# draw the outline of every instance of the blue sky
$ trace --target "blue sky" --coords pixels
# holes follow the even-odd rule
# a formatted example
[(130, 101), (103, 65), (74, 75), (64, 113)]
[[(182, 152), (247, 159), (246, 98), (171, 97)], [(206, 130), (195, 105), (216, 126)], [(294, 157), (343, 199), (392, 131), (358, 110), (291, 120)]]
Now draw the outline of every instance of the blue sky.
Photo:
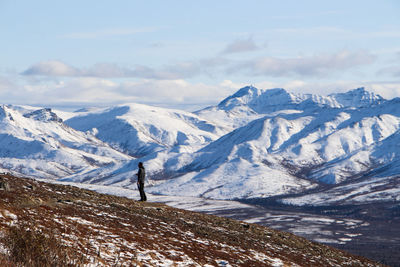
[(252, 84), (260, 88), (282, 87), (292, 92), (301, 92), (325, 94), (345, 91), (362, 86), (387, 98), (400, 97), (400, 1), (222, 1), (72, 1), (22, 1), (0, 0), (0, 103), (39, 105), (58, 107), (74, 107), (138, 102), (163, 106), (191, 109), (216, 103), (245, 85)]

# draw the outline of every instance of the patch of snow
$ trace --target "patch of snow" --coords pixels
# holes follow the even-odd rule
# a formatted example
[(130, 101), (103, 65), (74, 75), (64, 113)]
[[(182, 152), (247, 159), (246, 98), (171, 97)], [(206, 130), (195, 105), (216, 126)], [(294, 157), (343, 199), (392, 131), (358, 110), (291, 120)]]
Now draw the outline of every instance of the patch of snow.
[(12, 213), (6, 209), (0, 211), (0, 216), (4, 218), (8, 218), (14, 220), (12, 221), (16, 221), (18, 220), (18, 216), (13, 213)]
[(78, 222), (78, 223), (86, 225), (96, 225), (96, 224), (90, 221), (84, 219), (80, 217), (74, 217), (68, 216), (70, 217), (66, 217), (66, 219)]
[(258, 260), (260, 260), (264, 262), (269, 264), (270, 266), (279, 267), (285, 266), (281, 259), (277, 258), (272, 258), (268, 256), (263, 253), (251, 250), (250, 249), (251, 256)]
[(222, 260), (217, 260), (219, 259), (215, 260), (218, 266), (225, 267), (232, 267), (232, 266), (228, 261)]

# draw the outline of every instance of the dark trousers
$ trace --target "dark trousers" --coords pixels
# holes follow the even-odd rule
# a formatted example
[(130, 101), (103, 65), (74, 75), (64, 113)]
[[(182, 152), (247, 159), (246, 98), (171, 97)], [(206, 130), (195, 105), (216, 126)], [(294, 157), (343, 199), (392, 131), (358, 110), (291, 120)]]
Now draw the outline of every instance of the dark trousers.
[(147, 199), (146, 195), (144, 191), (144, 183), (140, 182), (138, 182), (138, 187), (140, 194), (140, 200), (143, 201), (147, 201)]

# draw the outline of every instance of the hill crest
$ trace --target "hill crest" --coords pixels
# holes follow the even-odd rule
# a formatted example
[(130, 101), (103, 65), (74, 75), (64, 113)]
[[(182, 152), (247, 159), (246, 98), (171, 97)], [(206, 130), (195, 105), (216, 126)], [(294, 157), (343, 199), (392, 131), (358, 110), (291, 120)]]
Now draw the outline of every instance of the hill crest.
[[(224, 218), (176, 209), (157, 203), (144, 203), (125, 198), (99, 194), (91, 191), (68, 186), (55, 185), (3, 174), (1, 179), (9, 185), (9, 190), (0, 190), (0, 222), (3, 238), (0, 262), (7, 264), (14, 260), (18, 260), (23, 264), (25, 260), (34, 260), (27, 255), (14, 253), (21, 252), (41, 252), (40, 246), (24, 250), (23, 246), (16, 251), (10, 251), (10, 245), (15, 239), (28, 241), (22, 232), (30, 236), (44, 238), (42, 244), (49, 244), (47, 239), (53, 236), (65, 253), (63, 260), (84, 265), (108, 266), (115, 264), (129, 265), (146, 264), (153, 266), (172, 266), (179, 264), (198, 266), (219, 266), (223, 265), (248, 266), (377, 266), (380, 265), (361, 257), (351, 255), (345, 252), (312, 242), (289, 233), (281, 232), (264, 227)], [(40, 265), (51, 260), (42, 255)], [(45, 247), (43, 251), (53, 252), (54, 247)], [(60, 253), (58, 249), (53, 259), (59, 260)], [(13, 236), (13, 229), (18, 229), (21, 233)], [(4, 243), (4, 236), (10, 243)]]

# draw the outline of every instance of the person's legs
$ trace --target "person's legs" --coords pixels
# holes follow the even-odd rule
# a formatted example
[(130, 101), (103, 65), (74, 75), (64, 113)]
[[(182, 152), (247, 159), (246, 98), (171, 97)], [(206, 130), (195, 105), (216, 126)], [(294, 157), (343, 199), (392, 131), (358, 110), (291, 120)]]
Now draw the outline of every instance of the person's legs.
[(147, 197), (144, 191), (144, 184), (142, 188), (143, 194), (143, 200), (146, 201), (147, 201)]
[(141, 200), (140, 198), (141, 201), (146, 201), (147, 199), (146, 195), (144, 191), (144, 183), (139, 183), (139, 188)]
[(140, 198), (139, 201), (142, 201), (142, 191), (140, 183), (138, 181), (137, 186), (138, 190), (140, 194)]
[(139, 187), (140, 197), (140, 201), (143, 201), (143, 187), (141, 183), (139, 183)]

